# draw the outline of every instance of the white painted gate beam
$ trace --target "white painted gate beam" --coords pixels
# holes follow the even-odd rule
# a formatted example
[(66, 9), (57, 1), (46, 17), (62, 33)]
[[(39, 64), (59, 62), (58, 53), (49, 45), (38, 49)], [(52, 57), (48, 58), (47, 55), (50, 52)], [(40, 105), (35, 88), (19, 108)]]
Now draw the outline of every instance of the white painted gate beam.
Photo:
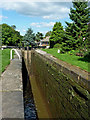
[(20, 56), (16, 49), (11, 49), (10, 54), (10, 60), (12, 60), (12, 51), (14, 50), (17, 55), (18, 55), (18, 56), (20, 60)]

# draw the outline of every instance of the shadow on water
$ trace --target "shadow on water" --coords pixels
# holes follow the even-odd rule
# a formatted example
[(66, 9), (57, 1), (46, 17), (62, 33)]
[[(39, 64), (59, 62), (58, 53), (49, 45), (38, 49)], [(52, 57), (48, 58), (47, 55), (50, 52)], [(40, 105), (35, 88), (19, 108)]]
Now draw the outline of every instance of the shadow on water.
[(25, 120), (38, 120), (37, 114), (35, 106), (32, 92), (31, 87), (30, 81), (28, 75), (25, 64), (23, 58), (22, 60), (22, 71), (23, 85), (23, 90), (24, 104), (24, 114)]

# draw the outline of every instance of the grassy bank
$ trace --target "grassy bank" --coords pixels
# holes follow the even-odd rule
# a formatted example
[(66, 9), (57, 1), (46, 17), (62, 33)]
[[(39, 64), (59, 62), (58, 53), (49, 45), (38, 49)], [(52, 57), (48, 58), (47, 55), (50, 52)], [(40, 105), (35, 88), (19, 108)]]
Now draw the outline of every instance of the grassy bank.
[(62, 53), (57, 53), (58, 49), (56, 48), (52, 48), (54, 49), (42, 49), (42, 50), (47, 52), (47, 53), (51, 54), (57, 58), (61, 60), (71, 64), (72, 65), (74, 65), (80, 67), (80, 68), (89, 72), (90, 72), (90, 68), (89, 70), (88, 67), (90, 63), (85, 59), (83, 57), (77, 56), (74, 54), (70, 55), (69, 53), (60, 54)]
[[(12, 49), (3, 49), (5, 50), (0, 50), (0, 69), (1, 67), (0, 71), (3, 72), (10, 63), (10, 50)], [(13, 51), (13, 55), (14, 57), (14, 53)]]

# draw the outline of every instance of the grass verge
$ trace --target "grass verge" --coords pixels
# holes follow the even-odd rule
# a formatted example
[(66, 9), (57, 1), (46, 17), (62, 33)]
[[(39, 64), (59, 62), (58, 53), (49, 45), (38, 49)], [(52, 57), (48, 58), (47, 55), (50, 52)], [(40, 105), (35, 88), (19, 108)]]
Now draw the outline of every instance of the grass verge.
[[(0, 66), (1, 70), (0, 68), (1, 73), (4, 72), (4, 71), (6, 68), (10, 63), (10, 50), (12, 49), (3, 49), (5, 50), (0, 50)], [(14, 50), (13, 52), (13, 57), (14, 55)]]
[(51, 54), (55, 57), (61, 60), (71, 64), (72, 65), (74, 65), (80, 67), (80, 68), (89, 72), (90, 72), (90, 69), (87, 68), (89, 68), (89, 64), (90, 64), (88, 61), (83, 59), (83, 57), (77, 56), (73, 54), (71, 55), (68, 53), (60, 54), (62, 53), (57, 53), (58, 49), (59, 48), (55, 48), (51, 49), (42, 49), (42, 50), (47, 52), (47, 53)]

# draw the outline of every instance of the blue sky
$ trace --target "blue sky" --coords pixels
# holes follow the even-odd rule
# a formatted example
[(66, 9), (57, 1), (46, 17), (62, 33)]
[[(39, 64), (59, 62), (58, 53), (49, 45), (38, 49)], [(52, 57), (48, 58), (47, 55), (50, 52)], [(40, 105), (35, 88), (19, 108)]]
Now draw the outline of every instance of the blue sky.
[(72, 3), (70, 2), (50, 2), (36, 2), (24, 1), (22, 2), (18, 0), (18, 2), (14, 0), (14, 2), (10, 2), (4, 0), (4, 2), (1, 2), (0, 5), (0, 24), (5, 23), (11, 26), (12, 25), (16, 25), (16, 30), (20, 31), (21, 35), (24, 35), (26, 33), (27, 29), (31, 27), (32, 28), (34, 33), (38, 32), (38, 31), (43, 33), (44, 34), (48, 31), (52, 30), (53, 26), (55, 23), (56, 22), (61, 22), (64, 28), (65, 28), (65, 21), (71, 22), (71, 20), (69, 18), (70, 7), (72, 7)]

